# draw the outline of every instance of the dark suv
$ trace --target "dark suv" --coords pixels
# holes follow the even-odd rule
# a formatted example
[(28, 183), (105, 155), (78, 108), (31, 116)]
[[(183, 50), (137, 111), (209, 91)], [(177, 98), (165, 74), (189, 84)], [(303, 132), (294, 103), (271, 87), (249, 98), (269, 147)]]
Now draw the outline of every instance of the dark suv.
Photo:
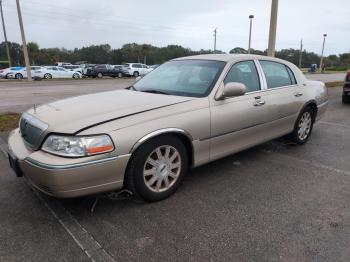
[(346, 76), (343, 89), (342, 102), (345, 103), (350, 103), (350, 71), (348, 71)]
[(91, 68), (87, 68), (86, 72), (84, 75), (88, 77), (95, 77), (102, 78), (103, 76), (118, 77), (123, 77), (124, 73), (123, 75), (122, 69), (121, 71), (122, 66), (114, 65), (104, 64), (102, 65), (96, 65), (96, 66)]

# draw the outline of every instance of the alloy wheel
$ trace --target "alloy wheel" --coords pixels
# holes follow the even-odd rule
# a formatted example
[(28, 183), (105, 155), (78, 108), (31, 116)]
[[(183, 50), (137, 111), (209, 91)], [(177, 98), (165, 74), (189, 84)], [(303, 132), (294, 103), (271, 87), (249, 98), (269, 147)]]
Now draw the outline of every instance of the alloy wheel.
[(312, 117), (310, 113), (311, 112), (305, 111), (307, 112), (304, 112), (301, 118), (300, 118), (298, 131), (298, 135), (299, 139), (303, 141), (304, 140), (309, 136), (311, 130), (312, 122)]
[(181, 172), (181, 157), (179, 151), (175, 148), (169, 145), (158, 146), (154, 151), (152, 151), (146, 160), (143, 172), (143, 176), (145, 184), (151, 191), (156, 192), (163, 192), (168, 190), (174, 185), (178, 178)]

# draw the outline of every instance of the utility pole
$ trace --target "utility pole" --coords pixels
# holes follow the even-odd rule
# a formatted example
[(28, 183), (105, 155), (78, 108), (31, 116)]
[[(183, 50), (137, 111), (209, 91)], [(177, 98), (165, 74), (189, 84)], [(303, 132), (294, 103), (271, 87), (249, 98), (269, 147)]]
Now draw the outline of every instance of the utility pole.
[(274, 57), (275, 55), (276, 34), (277, 26), (277, 22), (278, 4), (278, 0), (272, 0), (271, 10), (270, 25), (269, 35), (268, 52), (268, 56)]
[(6, 30), (5, 25), (3, 13), (2, 4), (2, 0), (0, 0), (0, 8), (2, 23), (3, 30), (5, 43), (6, 47), (6, 50), (8, 59), (9, 67), (11, 67), (12, 66), (11, 61), (9, 49), (7, 38)]
[(302, 58), (303, 46), (303, 42), (301, 38), (300, 48), (299, 63), (299, 68), (301, 69), (302, 62)]
[(249, 35), (248, 50), (248, 54), (250, 54), (251, 46), (251, 40), (252, 26), (252, 21), (254, 17), (254, 15), (250, 15), (249, 17), (250, 21), (250, 26)]
[(327, 35), (328, 34), (323, 34), (323, 43), (321, 56), (320, 63), (320, 69), (319, 67), (320, 71), (321, 72), (322, 72), (323, 58), (324, 52), (325, 42)]
[(32, 81), (31, 72), (30, 68), (28, 52), (26, 43), (24, 29), (23, 24), (22, 17), (21, 13), (19, 0), (16, 0), (17, 9), (19, 21), (20, 28), (22, 40), (23, 50), (25, 62), (26, 69), (27, 73), (27, 77), (28, 81)]
[(215, 28), (214, 33), (214, 53), (216, 53), (216, 49), (217, 35), (217, 28)]

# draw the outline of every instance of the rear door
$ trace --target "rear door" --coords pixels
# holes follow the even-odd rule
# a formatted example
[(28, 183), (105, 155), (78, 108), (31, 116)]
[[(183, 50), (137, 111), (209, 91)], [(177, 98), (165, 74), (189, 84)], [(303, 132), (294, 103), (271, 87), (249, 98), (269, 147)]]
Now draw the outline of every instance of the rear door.
[(268, 109), (271, 120), (269, 134), (270, 138), (277, 137), (292, 131), (297, 117), (304, 103), (302, 89), (298, 84), (292, 70), (285, 64), (273, 61), (263, 60), (259, 60), (260, 66), (266, 81), (266, 86), (267, 86), (265, 98), (268, 105)]
[(268, 122), (269, 118), (264, 92), (265, 86), (259, 74), (256, 61), (252, 60), (246, 60), (235, 63), (228, 72), (221, 86), (222, 89), (225, 84), (231, 82), (237, 82), (245, 84), (247, 88), (246, 94), (242, 96), (229, 98), (217, 101), (213, 99), (210, 106), (211, 118), (210, 155), (211, 159), (216, 159), (259, 143), (265, 140), (266, 123)]

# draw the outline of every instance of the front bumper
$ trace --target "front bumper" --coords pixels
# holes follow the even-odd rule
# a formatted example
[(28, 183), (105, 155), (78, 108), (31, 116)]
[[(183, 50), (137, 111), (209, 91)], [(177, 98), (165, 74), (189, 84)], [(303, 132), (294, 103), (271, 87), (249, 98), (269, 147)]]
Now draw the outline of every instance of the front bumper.
[(113, 155), (73, 159), (54, 156), (41, 151), (30, 151), (23, 142), (22, 138), (17, 129), (9, 135), (9, 148), (10, 152), (16, 159), (21, 172), (31, 183), (31, 184), (44, 193), (57, 197), (67, 198), (93, 194), (121, 189), (123, 186), (124, 175), (130, 155), (112, 156)]

